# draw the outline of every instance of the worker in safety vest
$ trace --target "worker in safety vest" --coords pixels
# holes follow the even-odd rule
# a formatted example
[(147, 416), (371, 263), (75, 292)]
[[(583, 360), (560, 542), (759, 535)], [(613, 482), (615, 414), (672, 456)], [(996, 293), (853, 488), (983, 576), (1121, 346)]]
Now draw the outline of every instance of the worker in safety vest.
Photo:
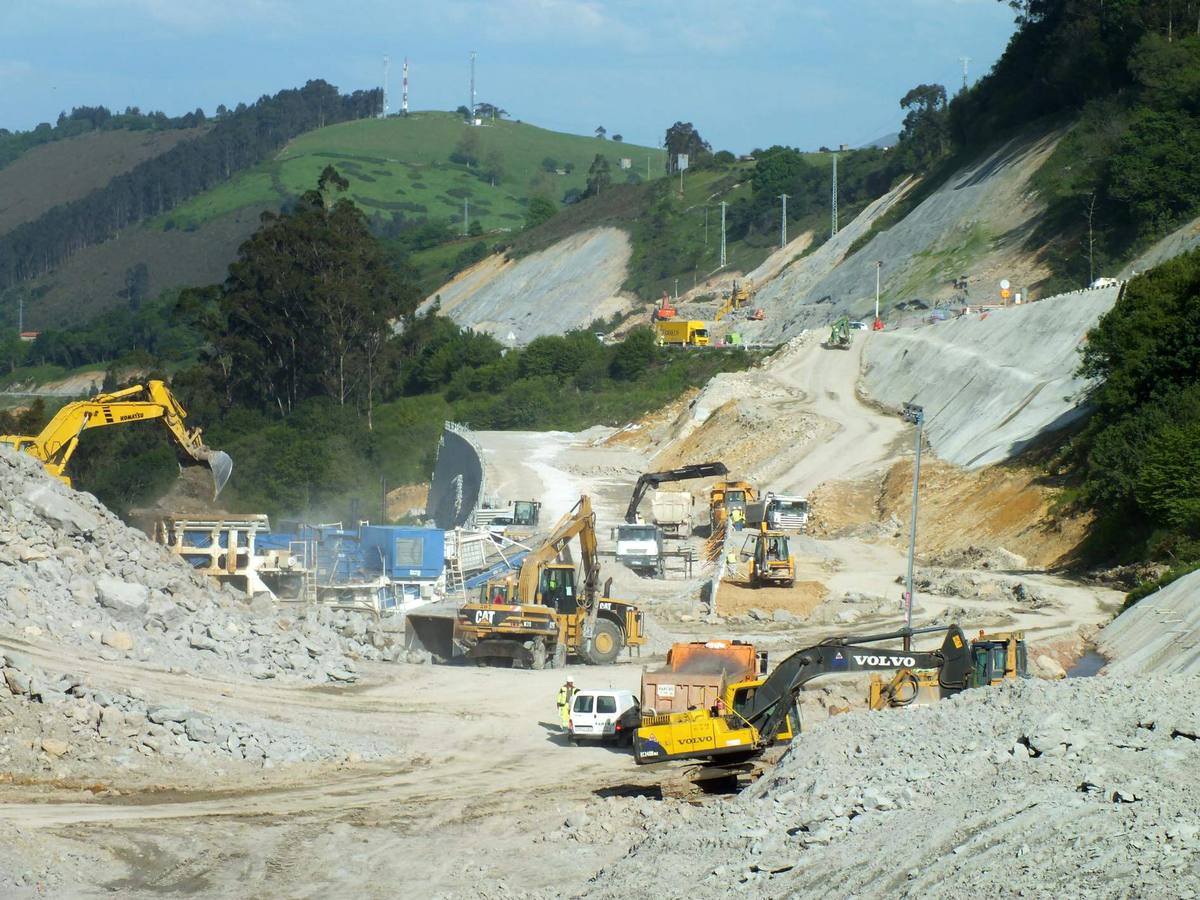
[(576, 690), (572, 676), (568, 676), (565, 683), (559, 688), (556, 701), (561, 722), (561, 727), (564, 732), (568, 729), (570, 711), (572, 703)]

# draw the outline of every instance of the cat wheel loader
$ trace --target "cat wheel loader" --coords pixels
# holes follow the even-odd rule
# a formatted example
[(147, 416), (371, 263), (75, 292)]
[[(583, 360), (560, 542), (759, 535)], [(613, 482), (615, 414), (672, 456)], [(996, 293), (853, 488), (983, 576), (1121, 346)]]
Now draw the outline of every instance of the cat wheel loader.
[[(466, 649), (466, 657), (480, 663), (538, 669), (562, 665), (572, 656), (597, 665), (614, 662), (625, 647), (639, 647), (644, 643), (643, 614), (633, 603), (600, 595), (600, 574), (594, 516), (589, 497), (584, 495), (572, 510), (560, 521), (544, 544), (526, 555), (517, 574), (487, 581), (477, 602), (459, 607), (453, 635)], [(579, 537), (582, 564), (578, 573), (573, 562), (561, 561), (574, 537)]]
[(184, 424), (187, 413), (165, 384), (159, 380), (151, 380), (145, 385), (136, 385), (122, 390), (67, 404), (60, 409), (38, 435), (0, 435), (0, 442), (33, 456), (41, 461), (48, 473), (70, 487), (72, 480), (64, 473), (84, 430), (129, 424), (158, 419), (166, 427), (177, 449), (181, 465), (207, 465), (212, 473), (215, 499), (228, 481), (232, 471), (232, 460), (225, 452), (211, 449), (203, 443), (201, 428), (188, 429)]

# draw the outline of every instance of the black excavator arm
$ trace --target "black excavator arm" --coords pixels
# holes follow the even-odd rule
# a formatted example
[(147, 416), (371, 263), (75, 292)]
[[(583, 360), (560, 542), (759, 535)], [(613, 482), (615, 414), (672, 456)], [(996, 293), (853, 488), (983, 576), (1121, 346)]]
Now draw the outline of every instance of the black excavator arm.
[(642, 474), (636, 484), (625, 517), (626, 523), (633, 524), (637, 522), (637, 509), (646, 492), (652, 487), (656, 488), (663, 483), (728, 475), (728, 470), (724, 463), (716, 461), (680, 467), (676, 469)]
[[(876, 635), (837, 637), (797, 652), (783, 660), (754, 692), (754, 696), (741, 711), (745, 719), (763, 736), (775, 735), (780, 731), (799, 691), (809, 681), (822, 675), (905, 669), (937, 669), (940, 686), (954, 692), (967, 688), (971, 667), (971, 654), (969, 642), (958, 625)], [(899, 640), (917, 633), (926, 633), (946, 630), (946, 635), (940, 650), (926, 651), (884, 649), (870, 645)]]

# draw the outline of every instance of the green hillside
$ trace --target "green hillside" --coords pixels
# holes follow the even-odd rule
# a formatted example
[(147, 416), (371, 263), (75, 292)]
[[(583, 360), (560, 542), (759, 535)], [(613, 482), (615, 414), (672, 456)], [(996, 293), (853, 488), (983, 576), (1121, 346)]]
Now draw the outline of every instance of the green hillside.
[[(401, 118), (347, 122), (308, 133), (291, 142), (275, 159), (191, 200), (153, 222), (151, 227), (192, 229), (236, 209), (251, 207), (272, 208), (312, 187), (324, 167), (333, 163), (350, 182), (349, 195), (369, 214), (378, 213), (389, 219), (396, 212), (409, 220), (462, 218), (464, 200), (469, 202), (471, 220), (478, 219), (486, 231), (520, 229), (529, 196), (541, 192), (559, 202), (568, 190), (585, 188), (587, 170), (597, 153), (605, 155), (620, 181), (619, 159), (628, 157), (636, 163), (632, 171), (644, 178), (647, 156), (651, 156), (651, 175), (662, 174), (662, 150), (550, 131), (522, 123), (499, 120), (471, 129), (454, 113), (424, 112)], [(454, 162), (451, 158), (465, 142), (477, 142), (475, 165)], [(555, 175), (549, 161), (570, 174)], [(490, 174), (498, 174), (494, 187)]]

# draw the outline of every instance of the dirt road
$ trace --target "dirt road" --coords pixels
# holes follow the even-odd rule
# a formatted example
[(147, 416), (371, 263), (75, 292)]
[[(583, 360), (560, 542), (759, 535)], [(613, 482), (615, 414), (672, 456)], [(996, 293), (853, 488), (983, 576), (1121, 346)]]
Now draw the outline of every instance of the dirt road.
[[(297, 726), (372, 734), (394, 746), (394, 753), (379, 762), (289, 766), (281, 770), (213, 770), (209, 777), (183, 782), (165, 770), (162, 785), (130, 784), (118, 771), (97, 776), (110, 791), (100, 795), (52, 782), (0, 786), (0, 820), (14, 839), (6, 853), (20, 853), (30, 871), (53, 870), (54, 882), (43, 886), (59, 896), (116, 891), (134, 897), (167, 892), (305, 897), (338, 895), (354, 882), (364, 896), (519, 896), (534, 890), (553, 893), (584, 878), (611, 860), (601, 848), (567, 845), (560, 834), (565, 819), (600, 788), (647, 782), (625, 750), (598, 746), (570, 747), (559, 734), (553, 698), (564, 673), (423, 666), (381, 666), (369, 671), (366, 683), (348, 690), (274, 688), (258, 684), (218, 682), (106, 663), (93, 676), (97, 685), (137, 682), (144, 693), (228, 714), (255, 712)], [(641, 667), (625, 664), (604, 669), (572, 668), (581, 687), (637, 688)], [(60, 654), (40, 653), (38, 664), (80, 665)], [(537, 864), (530, 864), (530, 843), (538, 841)]]

